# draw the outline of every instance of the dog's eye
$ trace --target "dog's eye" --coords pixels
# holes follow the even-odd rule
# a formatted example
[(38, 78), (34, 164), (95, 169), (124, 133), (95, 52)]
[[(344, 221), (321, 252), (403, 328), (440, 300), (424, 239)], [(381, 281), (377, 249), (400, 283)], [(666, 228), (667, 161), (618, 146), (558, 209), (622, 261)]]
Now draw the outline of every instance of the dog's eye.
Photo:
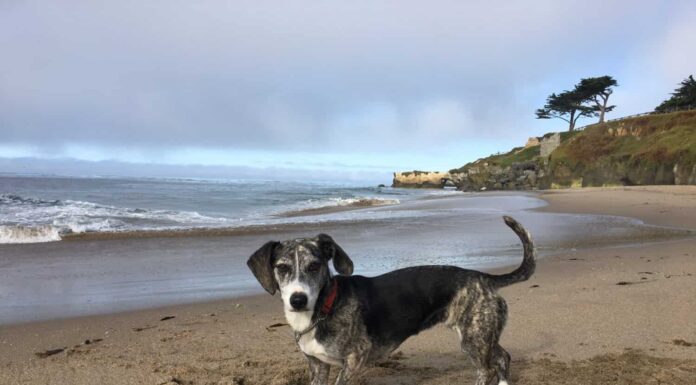
[(314, 262), (308, 265), (307, 269), (310, 272), (318, 272), (321, 268), (321, 264), (317, 262)]
[(287, 274), (291, 271), (291, 267), (287, 265), (283, 264), (279, 265), (276, 265), (276, 270), (281, 274)]

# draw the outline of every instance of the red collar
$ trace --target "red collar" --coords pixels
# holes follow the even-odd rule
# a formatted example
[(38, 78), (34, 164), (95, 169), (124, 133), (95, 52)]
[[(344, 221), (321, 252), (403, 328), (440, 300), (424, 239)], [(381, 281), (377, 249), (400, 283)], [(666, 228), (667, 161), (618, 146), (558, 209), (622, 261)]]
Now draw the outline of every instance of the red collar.
[(332, 279), (331, 288), (324, 301), (322, 305), (320, 310), (324, 315), (328, 315), (332, 309), (338, 294), (338, 285), (336, 279)]

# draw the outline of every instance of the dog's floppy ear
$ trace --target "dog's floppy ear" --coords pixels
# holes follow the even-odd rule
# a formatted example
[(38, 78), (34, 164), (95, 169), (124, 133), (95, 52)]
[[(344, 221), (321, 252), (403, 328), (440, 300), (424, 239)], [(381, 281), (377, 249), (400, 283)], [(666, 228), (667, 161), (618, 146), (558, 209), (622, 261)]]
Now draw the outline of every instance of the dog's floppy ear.
[(353, 274), (353, 263), (345, 252), (329, 235), (324, 234), (320, 234), (316, 237), (317, 243), (323, 254), (329, 259), (333, 259), (333, 264), (335, 269), (339, 274), (347, 276)]
[(246, 263), (263, 288), (273, 296), (276, 291), (278, 286), (273, 273), (272, 259), (277, 247), (280, 245), (280, 242), (274, 241), (269, 241), (256, 251), (252, 255)]

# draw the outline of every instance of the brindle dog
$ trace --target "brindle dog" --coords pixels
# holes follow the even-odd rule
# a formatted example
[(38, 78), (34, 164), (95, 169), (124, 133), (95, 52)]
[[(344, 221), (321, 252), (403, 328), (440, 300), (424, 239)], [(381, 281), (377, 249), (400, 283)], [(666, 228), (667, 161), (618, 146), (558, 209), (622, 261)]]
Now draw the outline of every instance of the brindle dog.
[[(329, 235), (321, 234), (314, 238), (298, 239), (281, 242), (271, 241), (265, 244), (250, 257), (247, 264), (264, 289), (272, 294), (280, 290), (286, 318), (295, 335), (299, 347), (309, 362), (311, 385), (328, 385), (330, 366), (337, 366), (341, 368), (336, 385), (347, 384), (356, 377), (365, 364), (385, 357), (409, 337), (440, 323), (444, 323), (458, 334), (462, 351), (468, 354), (477, 370), (477, 385), (488, 385), (497, 375), (498, 385), (508, 385), (510, 356), (498, 343), (506, 321), (507, 309), (505, 301), (497, 292), (498, 288), (526, 280), (533, 274), (535, 267), (535, 247), (529, 234), (515, 219), (505, 216), (504, 221), (521, 239), (524, 252), (523, 262), (516, 270), (500, 276), (451, 266), (419, 266), (396, 270), (376, 277), (352, 276), (353, 263), (341, 247)], [(333, 261), (334, 268), (340, 275), (332, 276), (328, 261)]]

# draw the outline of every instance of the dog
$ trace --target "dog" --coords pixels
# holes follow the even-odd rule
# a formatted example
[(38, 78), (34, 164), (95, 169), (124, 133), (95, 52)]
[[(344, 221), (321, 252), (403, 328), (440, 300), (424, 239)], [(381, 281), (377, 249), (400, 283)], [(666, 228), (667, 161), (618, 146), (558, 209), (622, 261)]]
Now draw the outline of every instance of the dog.
[[(535, 269), (535, 247), (530, 235), (515, 219), (505, 216), (504, 221), (520, 238), (523, 248), (523, 261), (517, 269), (507, 274), (497, 275), (451, 266), (421, 266), (404, 268), (375, 277), (353, 276), (353, 263), (344, 250), (328, 235), (322, 234), (312, 238), (267, 242), (248, 259), (248, 266), (263, 288), (272, 295), (280, 291), (287, 322), (294, 332), (297, 345), (308, 361), (311, 385), (327, 385), (331, 366), (341, 367), (335, 385), (345, 385), (355, 378), (366, 364), (384, 358), (408, 338), (441, 322), (457, 333), (462, 351), (468, 354), (476, 369), (476, 385), (488, 385), (497, 375), (498, 385), (508, 385), (510, 356), (498, 343), (507, 317), (507, 302), (496, 292), (499, 288), (529, 279)], [(329, 260), (339, 275), (333, 276), (329, 266)]]

